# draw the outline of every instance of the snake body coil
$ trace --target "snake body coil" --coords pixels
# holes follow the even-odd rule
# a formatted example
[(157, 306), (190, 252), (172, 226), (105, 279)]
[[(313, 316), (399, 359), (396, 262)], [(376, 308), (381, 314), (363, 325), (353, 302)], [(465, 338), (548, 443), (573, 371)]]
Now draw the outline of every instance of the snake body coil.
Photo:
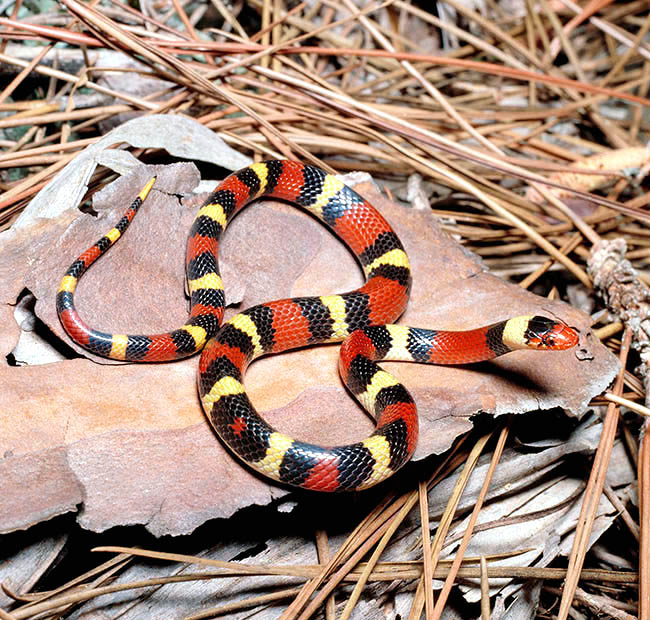
[[(317, 168), (292, 161), (275, 160), (249, 166), (227, 177), (196, 213), (187, 244), (186, 269), (191, 301), (190, 317), (182, 327), (168, 333), (147, 336), (103, 333), (87, 326), (75, 310), (73, 295), (79, 278), (125, 231), (153, 184), (153, 179), (142, 191), (116, 226), (73, 263), (63, 278), (57, 296), (57, 309), (62, 325), (73, 340), (95, 354), (119, 360), (152, 362), (181, 358), (203, 350), (199, 363), (198, 384), (202, 405), (212, 425), (229, 448), (257, 471), (284, 483), (320, 491), (361, 490), (388, 478), (412, 456), (417, 441), (418, 425), (415, 404), (405, 387), (375, 363), (383, 359), (442, 364), (457, 364), (487, 360), (519, 348), (566, 349), (577, 344), (577, 333), (563, 323), (539, 316), (517, 317), (467, 332), (447, 332), (391, 325), (406, 308), (411, 282), (410, 264), (400, 241), (385, 219), (364, 199), (333, 176)], [(221, 324), (225, 302), (217, 259), (219, 239), (229, 221), (242, 207), (260, 196), (279, 198), (302, 206), (331, 228), (353, 251), (366, 274), (365, 286), (345, 294), (287, 299), (256, 305)], [(313, 344), (345, 340), (341, 348), (340, 373), (347, 386), (376, 421), (376, 431), (364, 441), (331, 449), (299, 441), (272, 429), (257, 413), (245, 393), (242, 378), (249, 363), (258, 356)]]

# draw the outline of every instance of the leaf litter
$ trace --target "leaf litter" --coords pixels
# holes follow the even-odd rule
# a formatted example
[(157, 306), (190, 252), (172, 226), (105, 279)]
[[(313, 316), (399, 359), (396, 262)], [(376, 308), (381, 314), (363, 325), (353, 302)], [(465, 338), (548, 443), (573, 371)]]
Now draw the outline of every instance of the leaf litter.
[[(153, 587), (140, 599), (114, 593), (113, 605), (123, 596), (124, 612), (138, 614), (134, 599), (155, 607), (162, 614), (197, 618), (222, 613), (234, 618), (239, 609), (292, 601), (282, 617), (308, 617), (327, 601), (326, 618), (339, 609), (343, 617), (416, 616), (418, 608), (437, 618), (443, 606), (451, 613), (458, 603), (445, 598), (423, 600), (419, 587), (413, 596), (414, 579), (421, 584), (414, 532), (421, 531), (412, 507), (419, 500), (411, 493), (408, 478), (428, 478), (432, 552), (452, 551), (468, 522), (462, 520), (474, 505), (481, 511), (463, 561), (450, 567), (442, 555), (434, 561), (437, 580), (451, 571), (451, 580), (480, 579), (491, 585), (493, 609), (507, 617), (506, 607), (516, 600), (521, 614), (534, 615), (540, 597), (562, 597), (560, 615), (568, 613), (574, 593), (576, 604), (593, 610), (596, 603), (612, 612), (611, 597), (599, 602), (573, 582), (562, 591), (546, 583), (544, 588), (535, 588), (532, 598), (515, 598), (525, 575), (536, 579), (563, 579), (567, 570), (543, 568), (572, 546), (572, 530), (582, 501), (580, 477), (565, 474), (566, 456), (559, 447), (566, 441), (566, 453), (589, 454), (595, 449), (601, 426), (585, 422), (563, 435), (557, 414), (551, 410), (557, 436), (529, 453), (529, 461), (511, 464), (507, 447), (496, 468), (483, 475), (488, 457), (470, 449), (477, 436), (468, 417), (479, 411), (500, 415), (559, 406), (574, 415), (582, 414), (592, 397), (604, 390), (618, 368), (589, 328), (595, 317), (604, 326), (595, 332), (617, 353), (622, 321), (607, 323), (607, 314), (589, 317), (557, 301), (558, 290), (545, 300), (525, 293), (524, 287), (536, 287), (539, 292), (549, 292), (537, 284), (565, 268), (589, 291), (592, 281), (582, 266), (591, 244), (617, 230), (612, 212), (632, 243), (627, 252), (635, 267), (642, 267), (646, 258), (641, 195), (623, 204), (615, 202), (627, 186), (626, 174), (618, 167), (615, 152), (595, 161), (597, 173), (582, 166), (582, 152), (603, 153), (603, 145), (570, 135), (557, 140), (552, 123), (538, 127), (556, 142), (543, 144), (534, 131), (529, 135), (511, 133), (544, 119), (547, 111), (537, 98), (543, 82), (553, 94), (575, 99), (576, 93), (604, 93), (631, 99), (620, 78), (634, 79), (621, 64), (600, 85), (586, 84), (584, 73), (568, 49), (569, 64), (560, 72), (578, 79), (563, 82), (557, 71), (541, 73), (536, 54), (507, 36), (501, 16), (493, 24), (478, 13), (453, 3), (458, 15), (493, 34), (505, 65), (523, 66), (508, 52), (508, 44), (537, 71), (529, 75), (521, 70), (518, 77), (540, 81), (494, 89), (494, 84), (469, 81), (476, 62), (454, 76), (452, 126), (431, 106), (436, 95), (430, 86), (444, 84), (446, 60), (425, 77), (404, 59), (400, 69), (392, 58), (406, 58), (402, 46), (419, 54), (418, 61), (437, 50), (436, 41), (399, 39), (396, 29), (417, 24), (425, 33), (436, 18), (401, 1), (369, 18), (350, 14), (351, 2), (334, 3), (332, 9), (311, 8), (311, 21), (300, 18), (301, 6), (283, 13), (282, 3), (250, 2), (267, 13), (259, 60), (253, 54), (242, 63), (252, 67), (232, 73), (226, 87), (198, 81), (205, 90), (194, 103), (211, 106), (221, 96), (229, 103), (213, 112), (198, 116), (197, 130), (209, 142), (210, 136), (198, 128), (206, 124), (243, 153), (267, 157), (300, 154), (305, 160), (339, 170), (368, 170), (384, 178), (398, 195), (402, 187), (393, 182), (397, 173), (417, 171), (427, 180), (420, 191), (416, 178), (409, 189), (421, 205), (434, 197), (433, 212), (440, 216), (443, 228), (484, 259), (468, 253), (448, 238), (428, 212), (416, 213), (389, 202), (367, 181), (357, 187), (383, 210), (407, 245), (416, 270), (416, 286), (404, 322), (412, 324), (458, 329), (478, 324), (477, 319), (529, 311), (530, 307), (560, 316), (581, 329), (581, 348), (572, 355), (544, 363), (538, 356), (529, 361), (525, 354), (462, 370), (394, 364), (394, 370), (412, 388), (424, 420), (418, 455), (403, 477), (395, 480), (394, 494), (384, 488), (359, 498), (339, 499), (307, 515), (309, 527), (330, 531), (330, 544), (337, 549), (328, 568), (313, 568), (317, 558), (303, 537), (259, 533), (271, 554), (249, 541), (252, 560), (270, 572), (290, 556), (306, 585), (296, 590), (296, 576), (286, 589), (275, 592), (269, 577), (242, 576), (232, 598), (220, 579), (213, 592), (222, 609), (205, 609), (206, 581), (196, 581), (190, 596), (186, 583)], [(134, 169), (138, 164), (127, 150), (101, 148), (76, 166), (65, 167), (75, 181), (43, 193), (3, 236), (0, 284), (5, 303), (1, 341), (9, 360), (30, 359), (30, 365), (8, 366), (3, 380), (11, 397), (2, 426), (9, 501), (0, 510), (5, 532), (54, 517), (53, 531), (72, 520), (98, 533), (118, 524), (142, 524), (155, 535), (196, 531), (194, 535), (181, 538), (190, 546), (206, 531), (199, 525), (215, 517), (236, 514), (228, 523), (240, 520), (244, 506), (263, 505), (268, 517), (277, 506), (294, 506), (283, 490), (256, 479), (221, 449), (217, 439), (206, 429), (195, 392), (192, 360), (145, 369), (76, 357), (78, 353), (64, 342), (50, 300), (61, 271), (84, 247), (75, 246), (86, 235), (90, 245), (120, 214), (123, 196), (136, 194), (149, 172)], [(170, 320), (184, 317), (182, 264), (174, 257), (175, 247), (182, 247), (192, 210), (201, 200), (191, 194), (199, 178), (189, 166), (158, 167), (161, 183), (151, 198), (152, 223), (143, 210), (124, 240), (81, 281), (78, 303), (99, 327), (152, 331), (171, 327)], [(221, 260), (229, 298), (242, 307), (282, 295), (334, 292), (357, 286), (362, 280), (352, 258), (321, 227), (286, 206), (271, 203), (248, 208), (228, 230)], [(86, 24), (122, 49), (141, 54), (137, 72), (154, 69), (168, 81), (142, 91), (137, 80), (87, 84), (105, 100), (87, 100), (90, 110), (22, 113), (34, 123), (24, 142), (34, 144), (32, 158), (23, 144), (7, 154), (10, 165), (35, 165), (38, 173), (8, 187), (2, 204), (10, 220), (84, 145), (70, 142), (67, 120), (91, 118), (89, 125), (109, 126), (135, 109), (165, 111), (184, 104), (192, 85), (177, 72), (190, 65), (180, 64), (172, 49), (155, 40), (153, 49), (145, 31), (125, 37), (121, 18), (105, 20), (73, 0), (64, 3)], [(371, 424), (342, 391), (335, 372), (337, 354), (332, 346), (259, 360), (246, 378), (253, 400), (280, 429), (324, 442), (340, 433), (340, 442), (365, 435)], [(604, 461), (621, 473), (620, 478), (595, 481), (592, 525), (578, 525), (602, 558), (604, 551), (596, 540), (627, 511), (616, 498), (624, 498), (634, 512), (636, 501), (626, 455), (611, 435), (603, 446)], [(290, 36), (325, 26), (311, 36), (325, 42), (329, 48), (302, 47), (317, 63), (308, 65), (307, 76), (313, 78), (326, 67), (325, 54), (344, 57), (331, 47), (354, 49), (350, 33), (370, 33), (388, 53), (371, 56), (371, 48), (358, 47), (335, 77), (345, 94), (342, 98), (325, 80), (316, 88), (284, 56), (279, 30), (286, 29)], [(540, 166), (541, 171), (565, 170), (569, 161), (570, 176), (547, 177), (556, 186), (566, 184), (584, 203), (558, 202), (566, 193), (541, 191), (549, 203), (532, 207), (505, 187), (491, 184), (498, 174), (521, 175), (524, 165)], [(167, 130), (140, 133), (137, 120), (152, 118), (171, 132), (188, 120), (179, 115), (136, 119), (136, 125), (120, 125), (140, 156), (147, 147), (164, 149), (186, 159), (202, 160), (209, 149), (192, 149), (193, 140), (167, 139)], [(517, 519), (539, 526), (535, 552), (515, 553), (514, 568), (499, 566), (490, 543), (491, 524), (496, 532), (519, 527)], [(487, 148), (517, 144), (516, 157), (471, 159), (479, 150), (465, 150), (467, 133), (475, 130), (462, 117), (496, 119), (503, 110), (515, 125), (494, 126), (471, 135)], [(645, 128), (638, 113), (626, 129), (603, 119), (604, 108), (586, 108), (589, 120), (621, 151)], [(368, 579), (361, 599), (348, 599), (346, 580), (361, 578), (354, 567), (381, 537), (388, 544)], [(648, 576), (627, 572), (581, 569), (585, 583), (641, 583), (641, 601)], [(628, 391), (607, 392), (593, 403), (619, 401), (643, 413), (641, 383), (628, 373), (624, 376)], [(334, 513), (346, 513), (359, 502), (378, 506), (347, 536), (336, 532)], [(92, 204), (98, 215), (80, 215), (73, 206), (90, 189), (115, 177), (98, 163), (120, 173), (134, 172), (108, 186)], [(61, 55), (64, 71), (48, 69), (48, 56), (34, 68), (53, 79), (77, 83), (70, 60), (82, 67), (86, 58), (73, 54)], [(480, 104), (509, 89), (529, 106), (526, 117), (504, 99), (485, 114)], [(588, 29), (572, 31), (593, 46), (601, 30), (609, 27), (600, 17), (588, 18)], [(461, 486), (446, 491), (438, 483), (470, 456)], [(522, 23), (533, 32), (547, 34), (540, 22), (556, 27), (551, 15), (529, 12)], [(460, 177), (439, 166), (440, 154), (430, 147), (448, 137), (455, 160), (443, 159)], [(284, 513), (290, 527), (304, 528), (299, 509), (319, 501), (299, 496), (292, 513)], [(62, 121), (61, 146), (72, 151), (43, 146), (53, 139), (37, 129)], [(11, 611), (19, 618), (57, 608), (57, 599)], [(215, 553), (226, 561), (240, 554), (247, 544), (234, 539)], [(580, 193), (612, 178), (613, 186), (605, 198)], [(122, 580), (128, 573), (121, 564), (106, 566), (106, 577), (92, 577), (95, 587), (123, 570)], [(488, 491), (483, 507), (479, 489), (487, 474), (491, 489), (504, 487), (505, 500)], [(578, 576), (586, 548), (571, 551), (570, 575)], [(439, 496), (445, 505), (450, 493), (459, 493), (456, 508), (439, 511), (433, 499)], [(177, 79), (186, 91), (177, 91), (175, 99), (155, 98)], [(99, 612), (106, 597), (67, 615), (89, 615)], [(377, 82), (360, 83), (349, 78), (371, 67)], [(51, 350), (37, 364), (42, 353), (31, 348), (44, 335)], [(370, 92), (383, 98), (382, 110), (360, 92), (370, 84)], [(553, 110), (560, 118), (572, 118), (577, 105)], [(519, 288), (502, 282), (487, 271), (515, 280), (524, 274)], [(503, 439), (517, 422), (495, 423)], [(13, 62), (26, 48), (12, 47), (3, 60)], [(447, 453), (437, 473), (429, 454)], [(271, 593), (249, 597), (258, 586), (252, 580), (267, 579), (261, 586)], [(446, 518), (457, 519), (441, 547)], [(377, 590), (375, 579), (380, 574), (395, 577)], [(195, 53), (193, 71), (212, 56)], [(277, 618), (282, 608), (272, 606), (259, 614)], [(627, 16), (615, 6), (608, 17), (614, 22)], [(271, 63), (263, 56), (271, 42), (277, 52)], [(636, 165), (644, 164), (642, 148), (631, 152)], [(472, 39), (464, 49), (482, 49), (486, 42)], [(635, 443), (625, 426), (626, 446), (634, 455)], [(400, 568), (388, 559), (412, 560), (414, 565)], [(489, 556), (485, 570), (474, 556), (480, 552)], [(75, 596), (94, 597), (94, 592), (73, 593), (66, 604), (74, 604)], [(269, 87), (270, 96), (257, 99), (254, 90)], [(543, 535), (562, 526), (561, 540)], [(543, 43), (556, 53), (561, 38)], [(541, 553), (540, 568), (524, 567)], [(453, 208), (435, 196), (455, 196)], [(416, 81), (394, 96), (405, 78)], [(444, 32), (454, 28), (449, 19), (438, 24)], [(231, 160), (214, 162), (223, 167), (240, 167)], [(288, 232), (292, 243), (272, 243)], [(467, 600), (476, 600), (478, 588), (466, 591)], [(26, 411), (17, 427), (13, 411)], [(139, 577), (153, 576), (143, 563)], [(620, 41), (621, 31), (603, 30)], [(325, 427), (317, 419), (340, 420)], [(225, 40), (230, 53), (240, 44)], [(493, 210), (477, 209), (476, 198)], [(496, 579), (516, 577), (512, 586)], [(637, 274), (642, 285), (648, 280), (643, 270)], [(271, 14), (277, 17), (277, 30), (270, 26)], [(469, 31), (454, 34), (468, 42)], [(159, 575), (169, 575), (167, 564), (158, 570)], [(37, 579), (19, 581), (27, 589)], [(228, 563), (227, 571), (248, 561)], [(192, 49), (188, 39), (175, 45)], [(72, 93), (79, 104), (86, 93)], [(8, 128), (24, 121), (9, 118)], [(327, 120), (326, 136), (318, 128)], [(326, 102), (319, 88), (332, 95)], [(163, 227), (153, 234), (156, 219)], [(48, 562), (34, 557), (35, 566)], [(485, 162), (493, 172), (485, 176)], [(290, 260), (276, 260), (284, 252)]]

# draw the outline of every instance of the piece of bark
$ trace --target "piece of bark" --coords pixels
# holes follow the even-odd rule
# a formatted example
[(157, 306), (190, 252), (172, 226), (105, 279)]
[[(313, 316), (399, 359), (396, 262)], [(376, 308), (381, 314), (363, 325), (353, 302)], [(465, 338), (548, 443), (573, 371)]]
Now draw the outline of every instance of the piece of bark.
[[(47, 481), (30, 480), (34, 496), (25, 492), (22, 458), (47, 459), (62, 452), (66, 459), (54, 473), (69, 493), (57, 510), (66, 511), (84, 495), (78, 518), (85, 528), (100, 531), (116, 525), (142, 523), (156, 535), (187, 533), (209, 518), (226, 517), (249, 504), (264, 504), (288, 491), (261, 478), (233, 458), (210, 430), (200, 408), (195, 386), (197, 358), (171, 364), (125, 365), (78, 359), (42, 366), (1, 368), (4, 407), (0, 414), (0, 452), (12, 455), (2, 462), (13, 484), (0, 483), (0, 492), (9, 507), (22, 506), (16, 519), (9, 508), (0, 530), (26, 527), (49, 513), (45, 494), (39, 502), (38, 488)], [(487, 274), (479, 260), (444, 234), (431, 214), (399, 207), (380, 196), (370, 183), (356, 187), (393, 223), (409, 254), (415, 278), (412, 297), (402, 323), (442, 329), (467, 329), (519, 314), (544, 314), (561, 317), (582, 332), (579, 348), (564, 352), (517, 352), (496, 361), (464, 368), (386, 363), (411, 390), (420, 411), (420, 436), (415, 459), (446, 450), (457, 436), (471, 429), (470, 416), (480, 411), (496, 414), (562, 407), (576, 415), (611, 381), (618, 362), (589, 332), (589, 317), (563, 304), (538, 297)], [(187, 165), (155, 169), (160, 180), (123, 239), (82, 278), (76, 298), (82, 315), (97, 328), (131, 333), (173, 329), (184, 320), (188, 304), (183, 295), (183, 248), (197, 200), (180, 201), (177, 194), (188, 191), (197, 178)], [(335, 293), (360, 286), (362, 275), (353, 258), (322, 225), (287, 204), (265, 201), (244, 211), (229, 227), (221, 247), (221, 263), (227, 294), (233, 291), (242, 308), (282, 296)], [(346, 394), (337, 373), (337, 346), (324, 346), (261, 359), (251, 366), (245, 381), (252, 400), (272, 425), (299, 438), (331, 445), (359, 440), (369, 433), (373, 423)], [(72, 261), (113, 225), (153, 172), (143, 167), (104, 190), (93, 207), (101, 216), (81, 215), (72, 208), (46, 224), (36, 218), (32, 226), (7, 235), (0, 257), (9, 277), (0, 281), (0, 300), (13, 305), (24, 286), (37, 297), (36, 315), (70, 345), (55, 316), (54, 298), (61, 276)]]

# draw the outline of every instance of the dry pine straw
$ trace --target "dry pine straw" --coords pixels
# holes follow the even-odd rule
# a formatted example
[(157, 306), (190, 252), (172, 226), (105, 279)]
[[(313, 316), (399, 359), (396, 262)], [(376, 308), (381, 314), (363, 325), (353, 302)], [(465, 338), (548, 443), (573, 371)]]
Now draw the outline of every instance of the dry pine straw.
[[(283, 0), (251, 0), (249, 10), (258, 10), (262, 27), (253, 32), (246, 13), (232, 14), (220, 0), (212, 2), (223, 21), (219, 30), (200, 23), (208, 5), (172, 3), (148, 16), (116, 0), (102, 6), (63, 0), (66, 11), (16, 20), (21, 1), (15, 3), (10, 18), (0, 20), (4, 32), (0, 60), (16, 70), (1, 94), (0, 225), (5, 230), (29, 201), (75, 155), (102, 135), (99, 124), (126, 112), (189, 114), (253, 158), (282, 157), (303, 159), (331, 171), (366, 170), (398, 191), (408, 175), (418, 173), (424, 180), (423, 195), (450, 234), (481, 256), (494, 272), (553, 298), (565, 291), (554, 287), (570, 278), (592, 296), (592, 283), (584, 267), (594, 242), (624, 235), (632, 262), (647, 285), (650, 254), (646, 191), (630, 183), (629, 168), (644, 171), (647, 164), (642, 138), (648, 128), (642, 112), (650, 78), (650, 51), (641, 41), (650, 23), (646, 3), (639, 0), (621, 5), (606, 0), (587, 2), (585, 10), (529, 0), (527, 16), (514, 21), (492, 1), (489, 19), (451, 0), (458, 20), (442, 19), (400, 0), (370, 4), (358, 12), (349, 0), (287, 6)], [(247, 567), (226, 563), (217, 567), (228, 573), (295, 574), (307, 579), (304, 586), (236, 603), (239, 609), (285, 598), (290, 603), (282, 618), (305, 618), (325, 603), (327, 619), (335, 616), (330, 594), (344, 581), (357, 583), (342, 615), (348, 617), (365, 583), (377, 579), (418, 579), (410, 618), (439, 617), (456, 576), (567, 579), (560, 591), (558, 618), (568, 617), (572, 603), (590, 609), (594, 599), (578, 587), (578, 578), (603, 583), (639, 582), (642, 618), (650, 618), (648, 565), (648, 451), (646, 434), (638, 450), (640, 518), (640, 577), (631, 573), (581, 570), (612, 443), (616, 434), (619, 404), (647, 415), (642, 382), (625, 370), (612, 390), (593, 403), (609, 404), (567, 572), (561, 569), (498, 569), (461, 556), (472, 525), (452, 565), (437, 560), (464, 484), (488, 439), (458, 446), (428, 479), (401, 497), (387, 497), (350, 535), (346, 544), (328, 559), (325, 534), (320, 532), (321, 567)], [(176, 86), (157, 84), (149, 96), (120, 92), (101, 82), (102, 71), (85, 64), (81, 70), (44, 64), (43, 57), (52, 41), (65, 41), (71, 54), (86, 64), (96, 51), (115, 47), (145, 63), (132, 79), (164, 78)], [(12, 618), (28, 618), (47, 610), (61, 609), (104, 592), (146, 584), (101, 585), (139, 551), (113, 549), (122, 555), (77, 580), (12, 612)], [(418, 505), (422, 519), (423, 564), (395, 565), (379, 562), (380, 553), (405, 516)], [(461, 463), (464, 471), (433, 540), (428, 537), (426, 490)], [(616, 339), (625, 327), (603, 313), (596, 315), (596, 334), (626, 361), (631, 335)], [(40, 41), (43, 49), (25, 61), (10, 55), (7, 42)], [(424, 45), (423, 31), (450, 41), (442, 54)], [(602, 104), (610, 99), (630, 112), (615, 118), (603, 116)], [(447, 581), (436, 601), (424, 584), (433, 576)], [(632, 454), (637, 454), (638, 438), (626, 424), (621, 429)], [(98, 170), (91, 181), (91, 194), (111, 176)], [(503, 426), (492, 460), (495, 467), (508, 430)], [(229, 608), (202, 611), (196, 618), (235, 611)], [(559, 138), (553, 132), (560, 123), (575, 128)], [(578, 211), (565, 206), (569, 195), (581, 203)], [(97, 97), (97, 103), (88, 105), (81, 88)], [(157, 153), (136, 149), (135, 155), (154, 159)], [(40, 90), (32, 92), (32, 77), (40, 76)], [(506, 106), (508, 98), (526, 101), (526, 105)], [(491, 608), (484, 594), (482, 612), (485, 618)], [(200, 562), (199, 558), (168, 557), (181, 562)], [(600, 192), (587, 200), (586, 191)]]

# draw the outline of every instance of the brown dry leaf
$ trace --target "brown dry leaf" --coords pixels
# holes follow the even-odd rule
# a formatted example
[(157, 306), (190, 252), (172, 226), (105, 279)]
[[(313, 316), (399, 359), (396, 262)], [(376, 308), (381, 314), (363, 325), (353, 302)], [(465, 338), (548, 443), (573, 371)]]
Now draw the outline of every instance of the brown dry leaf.
[[(0, 412), (1, 483), (0, 531), (9, 531), (76, 508), (83, 526), (98, 531), (120, 524), (144, 524), (155, 535), (188, 533), (208, 519), (228, 516), (249, 504), (264, 504), (288, 491), (257, 477), (227, 452), (204, 419), (195, 389), (196, 358), (181, 362), (155, 365), (114, 365), (79, 358), (46, 365), (1, 368), (4, 406)], [(421, 431), (415, 459), (446, 450), (458, 435), (472, 428), (469, 417), (480, 410), (495, 414), (561, 407), (579, 415), (593, 396), (605, 388), (618, 368), (616, 360), (589, 331), (589, 317), (562, 303), (547, 301), (487, 274), (478, 260), (444, 234), (431, 214), (403, 208), (381, 197), (371, 183), (356, 186), (394, 225), (410, 256), (414, 272), (414, 293), (402, 323), (426, 327), (462, 329), (490, 323), (513, 315), (539, 313), (561, 317), (581, 331), (580, 347), (563, 353), (517, 352), (493, 362), (464, 368), (388, 363), (384, 366), (402, 379), (412, 392), (419, 407)], [(140, 168), (105, 189), (95, 202), (98, 218), (70, 209), (46, 224), (40, 221), (6, 237), (0, 260), (0, 291), (4, 315), (25, 286), (37, 297), (36, 314), (68, 343), (54, 314), (54, 298), (60, 277), (71, 261), (108, 229), (154, 171), (159, 181), (125, 238), (83, 278), (78, 290), (78, 308), (99, 329), (149, 332), (174, 328), (184, 319), (188, 301), (183, 297), (183, 249), (193, 210), (178, 200), (199, 178), (188, 164), (166, 167)], [(222, 244), (221, 264), (228, 295), (242, 300), (241, 307), (283, 296), (341, 292), (362, 284), (362, 276), (351, 255), (318, 222), (288, 205), (266, 201), (246, 209), (231, 225)], [(332, 445), (362, 439), (373, 425), (347, 395), (337, 374), (337, 346), (324, 346), (265, 358), (253, 364), (245, 380), (253, 401), (275, 427), (303, 439)], [(3, 350), (10, 351), (20, 331), (6, 319), (1, 333)]]

